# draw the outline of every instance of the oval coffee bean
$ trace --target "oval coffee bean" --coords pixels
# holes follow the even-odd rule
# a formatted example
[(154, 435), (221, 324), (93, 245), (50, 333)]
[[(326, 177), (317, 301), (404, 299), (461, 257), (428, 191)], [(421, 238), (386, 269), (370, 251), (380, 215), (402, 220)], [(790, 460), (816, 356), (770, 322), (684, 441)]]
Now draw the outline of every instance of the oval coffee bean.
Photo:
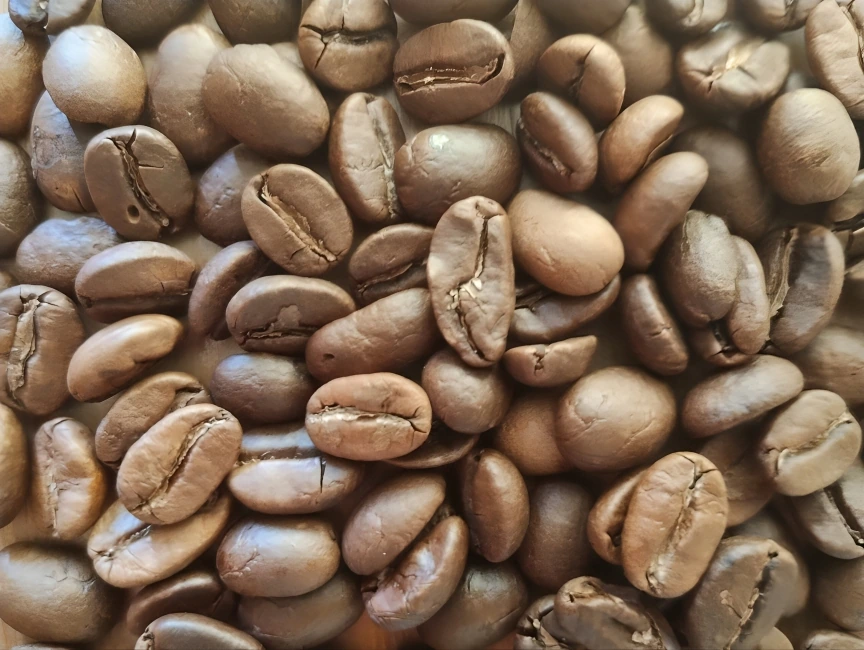
[(213, 0), (211, 9), (220, 29), (232, 43), (269, 43), (287, 41), (296, 36), (300, 11), (300, 7), (292, 3), (287, 3), (277, 0)]
[[(775, 647), (778, 650), (794, 650), (794, 647), (789, 639), (776, 627), (763, 636), (756, 650), (768, 650)], [(805, 641), (805, 648), (808, 650), (817, 650), (808, 646)], [(864, 650), (864, 642), (859, 646)]]
[(585, 376), (574, 384), (561, 399), (556, 419), (555, 435), (559, 449), (568, 460), (583, 471), (615, 471), (625, 469), (653, 459), (668, 439), (676, 423), (676, 407), (673, 393), (668, 385), (636, 368), (622, 367), (608, 367)]
[(416, 224), (398, 224), (383, 228), (367, 237), (356, 249), (349, 259), (348, 270), (355, 292), (361, 304), (367, 304), (401, 291), (414, 288), (425, 288), (427, 284), (426, 265), (434, 229), (429, 227)]
[(28, 495), (30, 470), (28, 448), (28, 443), (21, 424), (16, 415), (10, 408), (0, 405), (0, 478), (0, 525), (0, 529), (11, 523), (24, 506)]
[(169, 354), (180, 342), (183, 336), (183, 325), (175, 319), (165, 315), (149, 314), (124, 319), (98, 331), (79, 346), (69, 363), (67, 376), (68, 390), (76, 400), (84, 402), (102, 401), (114, 395), (138, 379), (149, 367)]
[(407, 141), (398, 115), (387, 99), (364, 93), (356, 93), (346, 98), (333, 117), (329, 138), (328, 162), (334, 185), (354, 216), (359, 219), (371, 223), (391, 223), (402, 220), (404, 213), (396, 192), (394, 169), (396, 153)]
[(494, 23), (504, 18), (513, 8), (517, 0), (483, 0), (467, 4), (458, 0), (444, 0), (431, 5), (421, 0), (394, 0), (392, 3), (393, 9), (402, 19), (410, 23), (422, 25), (441, 23), (466, 18), (471, 18)]
[(512, 460), (522, 474), (529, 476), (542, 476), (561, 473), (572, 469), (572, 464), (561, 453), (555, 439), (555, 419), (558, 408), (559, 394), (551, 391), (531, 391), (517, 395), (500, 426), (495, 430), (494, 446)]
[(190, 644), (215, 650), (263, 650), (264, 646), (253, 637), (223, 622), (196, 613), (173, 613), (161, 617), (150, 623), (136, 642), (135, 650), (160, 650), (186, 646)]
[(334, 379), (317, 390), (309, 399), (306, 409), (306, 428), (315, 446), (323, 452), (351, 460), (373, 461), (397, 458), (415, 450), (425, 441), (430, 432), (432, 410), (428, 397), (421, 387), (405, 378), (391, 373), (376, 373)]
[[(850, 560), (826, 559), (818, 564), (819, 570), (814, 573), (813, 603), (829, 621), (843, 628), (857, 633), (864, 630), (864, 613), (861, 608), (860, 592), (858, 586), (864, 574), (864, 560), (860, 559)], [(835, 646), (815, 646), (812, 650), (821, 650), (836, 647)]]
[(33, 542), (19, 542), (5, 547), (0, 553), (0, 583), (4, 596), (0, 604), (0, 616), (5, 623), (22, 634), (50, 643), (94, 643), (112, 627), (122, 595), (107, 585), (94, 574), (93, 567), (81, 551), (73, 547), (51, 546)]
[(410, 219), (434, 226), (444, 213), (454, 204), (464, 199), (482, 197), (504, 204), (519, 187), (522, 168), (519, 148), (515, 138), (500, 127), (486, 124), (437, 126), (421, 131), (398, 150), (395, 158), (394, 177), (398, 198)]
[(739, 262), (739, 273), (737, 279), (738, 296), (726, 318), (725, 324), (732, 342), (744, 354), (756, 354), (762, 350), (769, 337), (771, 324), (770, 315), (771, 308), (767, 291), (766, 280), (763, 267), (755, 250), (749, 242), (742, 238), (732, 236), (738, 252)]
[(701, 5), (694, 2), (679, 2), (675, 0), (650, 0), (646, 5), (646, 11), (649, 17), (657, 23), (660, 27), (673, 34), (691, 37), (700, 35), (710, 31), (726, 16), (728, 9), (727, 0), (709, 0)]
[(543, 13), (556, 24), (572, 32), (579, 32), (600, 33), (616, 24), (622, 17), (629, 4), (627, 0), (613, 0), (609, 2), (602, 0), (591, 0), (574, 5), (566, 0), (540, 0), (537, 5)]
[(824, 224), (832, 230), (844, 248), (847, 259), (856, 259), (862, 254), (864, 247), (864, 233), (861, 215), (864, 210), (864, 170), (859, 170), (850, 186), (844, 194), (829, 203), (825, 212)]
[(814, 340), (809, 346), (791, 358), (804, 375), (805, 387), (809, 389), (822, 389), (834, 392), (841, 396), (849, 406), (854, 407), (864, 403), (864, 375), (861, 371), (864, 366), (864, 338), (859, 331), (837, 326), (827, 326)]
[(184, 310), (189, 299), (197, 270), (195, 263), (177, 248), (156, 242), (136, 242), (123, 243), (96, 254), (82, 266), (75, 280), (75, 293), (86, 314), (98, 322), (113, 322), (133, 315), (145, 313), (178, 313)]
[(622, 562), (627, 579), (637, 588), (658, 598), (672, 598), (682, 595), (695, 586), (707, 568), (725, 530), (728, 507), (725, 485), (718, 469), (702, 456), (689, 452), (678, 452), (662, 458), (649, 468), (642, 477), (631, 498), (622, 534)]
[(509, 374), (520, 383), (536, 387), (554, 387), (572, 383), (584, 375), (590, 365), (597, 347), (597, 336), (585, 336), (560, 341), (547, 346), (542, 344), (515, 347), (510, 349), (504, 354), (503, 363)]
[(25, 24), (20, 13), (15, 9), (25, 9), (13, 0), (9, 15), (0, 16), (0, 45), (6, 55), (0, 68), (0, 88), (3, 88), (5, 98), (3, 115), (0, 119), (0, 137), (14, 137), (26, 129), (32, 112), (43, 89), (43, 82), (41, 72), (42, 64), (49, 45), (44, 31), (38, 30), (34, 32), (22, 33), (23, 27), (19, 27), (18, 23)]
[(792, 5), (776, 0), (746, 0), (737, 6), (747, 20), (763, 31), (774, 32), (794, 30), (804, 25), (810, 12), (819, 4), (821, 0), (800, 0)]
[(459, 433), (452, 430), (438, 420), (433, 420), (430, 433), (425, 442), (413, 452), (397, 458), (388, 460), (389, 464), (406, 469), (430, 469), (440, 467), (454, 463), (463, 458), (474, 448), (479, 439), (479, 435), (468, 435)]
[(364, 475), (364, 468), (360, 464), (325, 454), (315, 447), (302, 423), (248, 429), (243, 436), (239, 459), (227, 478), (227, 484), (233, 495), (247, 507), (258, 512), (277, 515), (314, 513), (332, 507), (357, 488)]
[(85, 332), (74, 303), (64, 295), (47, 287), (35, 285), (18, 285), (0, 293), (0, 401), (10, 407), (37, 415), (47, 415), (57, 409), (68, 399), (71, 388), (67, 388), (66, 375), (76, 350), (84, 342)]
[(758, 355), (750, 363), (713, 375), (695, 385), (687, 394), (682, 404), (681, 424), (692, 437), (707, 437), (727, 430), (735, 426), (754, 420), (794, 398), (802, 391), (804, 382), (800, 371), (790, 362), (774, 356)]
[(620, 477), (600, 496), (592, 507), (587, 517), (587, 538), (592, 548), (602, 559), (611, 564), (622, 565), (621, 546), (623, 527), (632, 496), (647, 468), (638, 468), (628, 472)]
[(170, 28), (191, 18), (196, 6), (194, 0), (157, 0), (145, 8), (118, 0), (103, 0), (101, 8), (103, 18), (107, 27), (129, 43), (137, 45), (161, 38)]
[(731, 367), (747, 363), (753, 359), (753, 355), (743, 354), (732, 342), (725, 320), (715, 321), (705, 328), (691, 329), (688, 334), (688, 340), (695, 353), (710, 364), (720, 367)]
[(13, 142), (0, 139), (0, 166), (5, 171), (0, 180), (0, 254), (11, 255), (19, 243), (41, 217), (40, 199), (31, 172), (30, 159), (26, 152)]
[(501, 33), (489, 24), (475, 20), (461, 19), (452, 22), (434, 25), (423, 30), (402, 43), (396, 55), (393, 67), (393, 77), (397, 98), (407, 112), (425, 122), (435, 124), (463, 122), (496, 105), (511, 88), (515, 71), (512, 52), (507, 41)]
[(229, 518), (231, 503), (230, 495), (213, 495), (207, 504), (188, 519), (172, 525), (154, 526), (144, 523), (129, 513), (119, 499), (104, 512), (91, 531), (87, 544), (87, 552), (98, 575), (109, 584), (123, 588), (129, 588), (148, 585), (172, 576), (188, 566), (218, 539)]

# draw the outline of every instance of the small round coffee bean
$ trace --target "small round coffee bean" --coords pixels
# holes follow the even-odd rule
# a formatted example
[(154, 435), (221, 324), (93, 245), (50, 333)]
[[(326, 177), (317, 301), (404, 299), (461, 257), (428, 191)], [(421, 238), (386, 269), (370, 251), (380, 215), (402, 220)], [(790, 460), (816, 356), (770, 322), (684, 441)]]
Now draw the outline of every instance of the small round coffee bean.
[(16, 23), (23, 22), (21, 14), (13, 10), (22, 8), (23, 2), (13, 0), (10, 14), (0, 15), (0, 46), (5, 54), (0, 69), (0, 84), (5, 98), (3, 114), (0, 118), (0, 137), (15, 137), (26, 129), (32, 112), (43, 89), (41, 69), (49, 44), (44, 31), (23, 33)]
[(727, 0), (709, 0), (705, 2), (698, 2), (694, 0), (649, 0), (645, 5), (647, 15), (662, 28), (673, 34), (689, 37), (698, 36), (710, 31), (726, 16), (728, 8)]
[(647, 468), (642, 467), (632, 470), (618, 478), (596, 501), (589, 512), (586, 525), (588, 541), (594, 550), (602, 559), (611, 564), (622, 565), (621, 542), (624, 523), (632, 496)]
[(597, 347), (597, 338), (593, 336), (584, 336), (565, 340), (548, 345), (538, 344), (512, 348), (504, 354), (503, 363), (509, 374), (520, 383), (536, 387), (554, 387), (572, 383), (584, 375), (590, 365)]
[(476, 445), (479, 440), (480, 435), (468, 435), (455, 432), (438, 420), (433, 420), (430, 433), (425, 442), (413, 452), (397, 458), (387, 460), (389, 464), (406, 469), (432, 469), (454, 463), (465, 457)]
[(821, 0), (800, 0), (789, 6), (785, 1), (777, 0), (740, 0), (736, 5), (746, 19), (762, 31), (772, 32), (789, 31), (796, 29), (804, 25), (809, 15)]
[(194, 0), (158, 0), (144, 7), (121, 0), (103, 0), (101, 4), (103, 18), (106, 26), (127, 42), (134, 45), (144, 44), (161, 38), (174, 26), (189, 19), (197, 6)]
[(556, 443), (555, 436), (555, 420), (558, 407), (558, 395), (551, 391), (529, 391), (517, 395), (499, 427), (495, 431), (493, 445), (515, 464), (521, 473), (527, 476), (543, 476), (561, 473), (572, 469), (572, 464), (563, 456)]
[(513, 8), (517, 4), (516, 0), (481, 0), (469, 3), (465, 3), (460, 0), (442, 0), (433, 4), (429, 4), (423, 0), (393, 0), (392, 5), (395, 12), (404, 20), (410, 23), (421, 25), (433, 24), (468, 18), (494, 23), (505, 17)]
[(11, 255), (20, 242), (41, 217), (41, 204), (34, 179), (31, 173), (30, 159), (24, 150), (11, 141), (0, 139), (0, 166), (4, 171), (0, 181), (0, 245), (0, 254)]
[(538, 7), (557, 25), (562, 26), (570, 32), (578, 32), (601, 33), (616, 24), (621, 19), (631, 0), (613, 0), (609, 2), (602, 0), (590, 0), (576, 4), (571, 3), (566, 0), (538, 0)]
[(85, 21), (90, 14), (96, 0), (50, 0), (43, 2), (36, 0), (10, 0), (8, 4), (9, 16), (22, 32), (35, 36), (54, 35), (58, 34), (67, 28)]
[(214, 650), (263, 650), (264, 646), (253, 637), (223, 622), (199, 614), (183, 612), (164, 615), (150, 623), (136, 642), (135, 650), (165, 650), (189, 643)]
[(282, 0), (211, 0), (207, 1), (220, 29), (232, 43), (273, 43), (287, 41), (296, 37), (300, 13), (300, 5), (294, 2), (286, 2)]
[(0, 404), (0, 529), (12, 522), (24, 506), (29, 490), (28, 482), (30, 471), (28, 445), (22, 426), (13, 410)]

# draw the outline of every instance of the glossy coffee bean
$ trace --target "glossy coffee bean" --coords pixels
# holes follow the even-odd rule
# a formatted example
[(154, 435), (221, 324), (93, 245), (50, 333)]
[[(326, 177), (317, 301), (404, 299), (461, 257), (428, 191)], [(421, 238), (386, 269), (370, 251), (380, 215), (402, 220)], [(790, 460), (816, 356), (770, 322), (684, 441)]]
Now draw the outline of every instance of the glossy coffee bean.
[(351, 256), (348, 265), (348, 272), (351, 278), (355, 293), (362, 304), (367, 304), (401, 291), (414, 288), (425, 288), (427, 284), (426, 265), (434, 229), (416, 224), (397, 224), (383, 228), (367, 237), (356, 249)]
[(41, 205), (31, 171), (30, 159), (26, 152), (13, 142), (0, 139), (0, 165), (5, 170), (0, 180), (0, 225), (2, 229), (0, 236), (0, 254), (11, 254), (30, 229), (34, 226), (41, 216)]
[(516, 637), (514, 641), (514, 650), (565, 650), (569, 648), (565, 641), (559, 640), (563, 633), (553, 610), (555, 595), (547, 595), (537, 600), (528, 607), (516, 627)]
[(84, 22), (95, 4), (95, 0), (66, 0), (50, 2), (43, 4), (35, 0), (11, 0), (8, 4), (10, 18), (24, 34), (42, 36), (46, 34), (53, 35), (58, 34), (68, 27)]
[(597, 336), (586, 336), (569, 339), (547, 345), (539, 344), (531, 346), (521, 346), (512, 348), (504, 354), (503, 363), (509, 374), (520, 383), (536, 387), (553, 387), (572, 383), (585, 374), (591, 362), (597, 347)]
[(28, 494), (29, 486), (28, 482), (30, 473), (28, 444), (20, 422), (14, 412), (10, 408), (0, 405), (0, 478), (0, 524), (0, 528), (5, 527), (14, 519), (24, 506)]
[(17, 23), (23, 23), (21, 14), (15, 9), (23, 9), (20, 4), (13, 1), (10, 14), (0, 17), (0, 43), (7, 54), (0, 69), (0, 85), (4, 90), (8, 103), (0, 120), (0, 137), (14, 137), (26, 129), (30, 115), (43, 89), (41, 66), (49, 45), (44, 31), (38, 30), (34, 32), (24, 33)]
[(601, 494), (590, 510), (586, 524), (588, 541), (593, 549), (602, 559), (611, 564), (622, 565), (621, 540), (624, 523), (632, 496), (647, 468), (643, 467), (629, 471), (617, 479), (605, 492)]
[(205, 647), (215, 650), (262, 650), (264, 646), (251, 636), (223, 622), (195, 613), (176, 613), (163, 616), (150, 623), (135, 644), (135, 650), (159, 650), (180, 647), (194, 646)]
[(713, 0), (700, 4), (694, 1), (664, 0), (649, 0), (645, 5), (648, 16), (662, 28), (671, 34), (680, 35), (691, 38), (708, 32), (726, 16), (728, 9), (727, 0)]
[(838, 326), (828, 326), (819, 334), (809, 346), (791, 358), (804, 375), (805, 388), (829, 390), (838, 394), (851, 406), (857, 406), (864, 403), (864, 384), (861, 380), (860, 368), (864, 365), (864, 339), (858, 331)]

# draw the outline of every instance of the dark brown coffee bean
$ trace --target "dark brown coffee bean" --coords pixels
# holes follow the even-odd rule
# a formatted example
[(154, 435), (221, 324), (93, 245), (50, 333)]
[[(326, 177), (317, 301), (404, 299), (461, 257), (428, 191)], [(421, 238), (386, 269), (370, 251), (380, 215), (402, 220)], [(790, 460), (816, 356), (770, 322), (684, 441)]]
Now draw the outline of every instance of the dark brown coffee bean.
[(709, 167), (701, 156), (688, 152), (680, 152), (664, 156), (649, 166), (629, 186), (621, 198), (612, 222), (624, 245), (626, 263), (632, 269), (642, 272), (647, 271), (671, 232), (682, 223), (709, 176)]
[(689, 596), (683, 614), (682, 632), (691, 646), (700, 647), (751, 648), (770, 631), (782, 616), (788, 593), (796, 578), (797, 568), (795, 558), (776, 542), (756, 537), (738, 536), (722, 540), (715, 556), (699, 584)]
[(726, 16), (728, 8), (727, 0), (710, 0), (698, 3), (694, 0), (649, 0), (645, 5), (647, 15), (663, 29), (673, 34), (688, 37), (698, 36), (709, 32)]
[(31, 172), (29, 155), (13, 142), (0, 139), (0, 166), (4, 171), (0, 181), (0, 254), (11, 255), (19, 243), (41, 217), (41, 208), (39, 196)]
[(773, 32), (788, 31), (796, 29), (804, 25), (810, 13), (816, 5), (820, 4), (820, 0), (799, 0), (789, 5), (785, 1), (773, 0), (743, 0), (737, 3), (736, 7), (747, 20), (763, 31)]
[(14, 412), (8, 407), (0, 405), (0, 478), (0, 525), (0, 529), (11, 523), (24, 506), (29, 490), (28, 480), (30, 472), (28, 448), (28, 443), (20, 422)]
[(0, 16), (0, 46), (6, 54), (0, 67), (0, 85), (3, 89), (5, 98), (3, 115), (0, 119), (0, 137), (14, 137), (26, 129), (32, 112), (43, 89), (43, 82), (41, 72), (42, 63), (49, 45), (44, 31), (24, 33), (17, 23), (25, 25), (22, 9), (23, 0), (13, 0), (9, 8), (11, 14)]
[(517, 624), (516, 631), (516, 638), (513, 646), (515, 650), (570, 650), (571, 646), (565, 641), (560, 638), (564, 634), (553, 610), (555, 595), (549, 595), (541, 598), (530, 605)]
[(94, 25), (79, 25), (68, 29), (58, 36), (44, 60), (43, 77), (47, 89), (56, 105), (72, 120), (89, 123), (97, 123), (112, 127), (135, 123), (144, 108), (147, 85), (145, 71), (137, 54), (121, 38), (105, 27)]
[(325, 453), (352, 460), (374, 461), (400, 457), (417, 449), (425, 440), (430, 432), (432, 411), (428, 396), (420, 386), (401, 376), (388, 372), (337, 378), (324, 385), (310, 397), (306, 409), (306, 427), (315, 446)]
[(625, 77), (624, 68), (620, 58), (613, 48), (601, 39), (587, 34), (574, 34), (558, 40), (545, 51), (537, 63), (537, 74), (542, 87), (565, 97), (584, 113), (594, 126), (601, 128), (607, 126), (619, 113), (623, 104), (625, 89)]
[(372, 223), (392, 223), (403, 219), (403, 210), (396, 193), (394, 170), (396, 154), (405, 143), (405, 135), (398, 115), (387, 99), (364, 93), (356, 93), (345, 100), (334, 115), (330, 132), (328, 160), (334, 185), (356, 218)]
[(189, 257), (176, 248), (156, 242), (139, 241), (123, 243), (96, 254), (85, 262), (77, 275), (75, 283), (75, 293), (87, 316), (99, 322), (113, 322), (133, 315), (145, 313), (167, 313), (176, 314), (185, 310), (198, 268)]
[(247, 351), (292, 355), (302, 354), (311, 335), (323, 325), (344, 317), (355, 311), (356, 307), (351, 296), (337, 285), (320, 279), (291, 276), (269, 276), (252, 281), (237, 292), (227, 306), (226, 319), (228, 327), (238, 345)]
[(857, 172), (860, 158), (860, 145), (853, 124), (841, 102), (829, 93), (819, 89), (807, 88), (784, 94), (771, 105), (762, 124), (757, 144), (757, 153), (760, 166), (768, 182), (781, 198), (792, 204), (809, 204), (836, 199), (848, 189)]
[[(254, 45), (241, 45), (219, 52), (211, 61), (203, 80), (202, 91), (205, 106), (212, 119), (232, 136), (263, 156), (277, 160), (307, 156), (324, 142), (330, 123), (329, 111), (322, 95), (303, 69), (283, 59), (279, 52), (270, 45)], [(254, 14), (256, 18), (267, 13), (267, 7), (246, 6), (246, 15)], [(285, 115), (292, 115), (291, 121), (283, 119)], [(289, 4), (278, 2), (282, 7), (288, 8)], [(250, 5), (245, 0), (241, 4)]]
[(10, 407), (37, 415), (46, 415), (58, 409), (68, 398), (71, 389), (66, 387), (66, 375), (75, 351), (85, 339), (84, 328), (73, 302), (64, 295), (47, 287), (35, 285), (18, 285), (0, 293), (0, 383), (0, 401)]
[(321, 328), (310, 338), (306, 348), (306, 361), (312, 374), (321, 381), (327, 381), (341, 376), (399, 370), (409, 364), (427, 357), (436, 349), (440, 339), (431, 304), (429, 290), (417, 288), (399, 292), (381, 299)]
[(31, 494), (30, 506), (31, 518), (40, 530), (56, 539), (73, 540), (79, 537), (93, 525), (101, 514), (106, 495), (108, 481), (105, 471), (96, 458), (91, 431), (85, 425), (69, 418), (56, 418), (45, 423), (38, 430), (33, 439)]
[(351, 248), (353, 237), (353, 227), (347, 208), (335, 190), (322, 178), (310, 169), (296, 165), (277, 165), (252, 179), (243, 192), (242, 205), (243, 218), (252, 237), (264, 253), (289, 273), (307, 276), (322, 275), (340, 262)]
[(825, 211), (825, 225), (831, 229), (844, 247), (847, 260), (859, 258), (864, 252), (864, 225), (860, 216), (864, 211), (864, 169), (856, 175), (847, 191), (835, 200), (830, 202)]
[(592, 185), (597, 173), (597, 142), (592, 126), (580, 112), (566, 101), (552, 94), (537, 92), (526, 97), (521, 104), (521, 116), (517, 125), (519, 142), (532, 172), (544, 186), (556, 192), (565, 193), (584, 191)]
[(184, 571), (164, 580), (145, 587), (133, 596), (126, 613), (125, 622), (126, 628), (133, 634), (141, 634), (151, 622), (164, 615), (185, 612), (199, 614), (220, 620), (229, 620), (233, 617), (237, 597), (221, 583), (215, 570), (201, 568)]
[(683, 106), (676, 100), (663, 94), (642, 99), (626, 109), (614, 120), (604, 132), (599, 141), (599, 175), (606, 188), (611, 191), (618, 192), (658, 157), (669, 144), (683, 116)]
[[(144, 44), (161, 38), (174, 26), (186, 21), (197, 8), (196, 0), (158, 0), (144, 7), (121, 0), (103, 0), (101, 5), (102, 15), (106, 26), (127, 42), (134, 45)], [(195, 53), (187, 49), (186, 53), (190, 60)], [(149, 86), (152, 93), (153, 86)]]
[(864, 375), (861, 371), (864, 366), (864, 337), (859, 331), (837, 326), (829, 326), (820, 333), (809, 346), (791, 358), (804, 375), (806, 389), (823, 389), (838, 393), (851, 408), (864, 403)]
[(516, 195), (508, 207), (513, 233), (513, 248), (515, 261), (535, 279), (554, 291), (572, 296), (586, 296), (602, 291), (615, 277), (624, 265), (624, 251), (620, 238), (608, 221), (589, 207), (550, 193), (536, 190), (525, 190)]
[(558, 38), (549, 20), (539, 9), (538, 0), (517, 0), (515, 9), (498, 26), (508, 39), (513, 54), (515, 73), (513, 87), (520, 88), (530, 83), (534, 83), (537, 63), (544, 52)]
[(0, 585), (5, 596), (0, 603), (0, 616), (7, 625), (24, 635), (41, 639), (47, 643), (93, 643), (110, 629), (122, 597), (118, 592), (107, 585), (94, 574), (93, 567), (81, 551), (72, 547), (50, 546), (33, 542), (18, 542), (0, 550)]
[(384, 228), (368, 236), (356, 249), (349, 260), (348, 269), (358, 299), (363, 304), (370, 303), (403, 290), (427, 287), (426, 265), (433, 233), (432, 228), (415, 224), (398, 224)]
[(356, 489), (364, 475), (363, 465), (322, 453), (315, 446), (301, 422), (287, 425), (278, 425), (249, 430), (244, 433), (238, 462), (228, 477), (227, 484), (233, 495), (247, 507), (258, 512), (281, 515), (314, 513), (330, 508)]
[(590, 0), (575, 5), (565, 0), (540, 0), (539, 7), (555, 24), (573, 32), (601, 33), (616, 24), (622, 17), (631, 0), (614, 0), (607, 2), (600, 0)]
[(374, 575), (391, 565), (424, 529), (444, 501), (446, 484), (443, 478), (437, 474), (412, 472), (383, 482), (360, 501), (346, 522), (342, 537), (342, 555), (347, 566), (357, 575)]
[(798, 369), (790, 362), (774, 356), (758, 355), (750, 363), (713, 375), (695, 385), (687, 394), (682, 404), (681, 419), (682, 426), (692, 437), (707, 437), (727, 430), (738, 425), (755, 420), (775, 408), (784, 404), (798, 395), (803, 388), (803, 377)]
[(413, 452), (397, 458), (387, 460), (389, 464), (406, 469), (430, 469), (440, 467), (454, 463), (463, 458), (472, 450), (479, 440), (479, 436), (462, 434), (454, 431), (438, 420), (433, 420), (430, 433), (425, 442)]
[[(805, 638), (800, 647), (804, 650), (859, 650), (864, 649), (864, 640), (854, 635), (834, 630), (817, 630), (812, 632)], [(791, 643), (788, 647), (792, 648)]]
[(263, 650), (264, 646), (253, 637), (223, 622), (195, 613), (172, 613), (161, 617), (150, 623), (136, 642), (135, 650), (166, 650), (174, 648), (191, 646), (206, 647), (212, 650)]
[(516, 284), (516, 306), (509, 333), (524, 343), (551, 343), (571, 335), (580, 327), (594, 320), (611, 307), (619, 295), (621, 284), (619, 276), (615, 276), (602, 290), (595, 294), (582, 297), (573, 297), (557, 294), (534, 282), (521, 282)]
[(87, 550), (97, 574), (109, 584), (123, 588), (128, 588), (148, 585), (172, 576), (188, 566), (218, 539), (229, 518), (231, 503), (230, 495), (213, 495), (207, 504), (191, 517), (179, 523), (163, 526), (152, 526), (141, 521), (129, 513), (119, 500), (109, 507), (93, 527), (87, 542)]
[(8, 4), (10, 19), (26, 34), (39, 36), (58, 34), (68, 27), (84, 22), (93, 8), (96, 0), (50, 0), (44, 3), (37, 0), (11, 0)]
[(504, 204), (518, 188), (521, 175), (521, 164), (519, 147), (513, 136), (497, 126), (481, 124), (435, 126), (420, 132), (399, 150), (395, 158), (394, 178), (399, 199), (406, 212), (413, 219), (433, 226), (451, 206), (461, 200), (473, 197), (483, 197)]
[(689, 452), (678, 452), (665, 457), (650, 467), (642, 477), (631, 498), (622, 534), (622, 562), (627, 579), (637, 588), (656, 597), (672, 598), (682, 595), (695, 586), (707, 568), (725, 530), (728, 507), (725, 487), (721, 474), (713, 464), (702, 456)]
[(271, 43), (290, 40), (296, 36), (300, 13), (300, 6), (295, 3), (282, 0), (214, 0), (210, 6), (217, 23), (222, 31), (232, 43)]
[(647, 468), (642, 467), (632, 470), (623, 475), (618, 479), (597, 499), (596, 503), (592, 506), (587, 519), (587, 538), (592, 548), (602, 559), (611, 564), (622, 565), (621, 544), (622, 531), (632, 496)]
[(481, 0), (470, 3), (465, 3), (458, 0), (445, 0), (432, 4), (427, 3), (422, 0), (393, 0), (392, 5), (394, 11), (406, 21), (414, 24), (425, 25), (452, 21), (458, 19), (471, 18), (494, 23), (501, 19), (511, 11), (516, 4), (516, 0)]
[[(862, 613), (859, 585), (864, 573), (864, 560), (860, 559), (848, 560), (826, 559), (818, 563), (818, 571), (814, 571), (814, 581), (813, 602), (828, 620), (843, 628), (857, 633), (864, 630), (864, 613)], [(812, 650), (819, 650), (837, 647), (833, 645), (814, 646)]]
[(590, 365), (597, 347), (597, 338), (593, 336), (584, 336), (565, 340), (547, 345), (539, 344), (512, 348), (504, 354), (503, 362), (509, 374), (519, 382), (533, 387), (553, 387), (572, 383), (584, 375)]
[(496, 429), (493, 443), (496, 448), (512, 460), (522, 474), (528, 476), (542, 476), (561, 473), (572, 469), (572, 464), (563, 456), (556, 443), (555, 436), (555, 420), (558, 407), (558, 394), (551, 391), (531, 391), (517, 395), (500, 426)]
[(562, 397), (556, 419), (556, 441), (563, 455), (577, 467), (585, 471), (613, 471), (625, 469), (653, 459), (665, 443), (675, 426), (676, 410), (674, 395), (668, 385), (636, 368), (620, 367), (608, 367), (585, 376), (573, 385)]
[(500, 32), (489, 24), (469, 19), (460, 19), (452, 22), (434, 25), (423, 30), (402, 43), (396, 55), (393, 67), (393, 76), (397, 99), (407, 112), (427, 123), (436, 124), (459, 123), (476, 116), (497, 104), (511, 87), (514, 75), (513, 55), (508, 42)]

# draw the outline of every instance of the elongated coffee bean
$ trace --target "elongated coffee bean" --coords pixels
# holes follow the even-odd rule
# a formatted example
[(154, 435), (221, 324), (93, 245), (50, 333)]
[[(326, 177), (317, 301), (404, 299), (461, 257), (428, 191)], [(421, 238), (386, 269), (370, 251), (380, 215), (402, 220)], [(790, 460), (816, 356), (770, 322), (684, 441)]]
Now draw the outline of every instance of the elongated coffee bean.
[(372, 234), (359, 245), (349, 260), (348, 269), (358, 300), (365, 305), (403, 290), (414, 288), (425, 288), (427, 284), (426, 265), (434, 229), (417, 224), (398, 224), (386, 227)]
[(25, 503), (28, 491), (29, 464), (27, 440), (20, 422), (14, 412), (4, 405), (0, 405), (0, 528), (4, 527), (14, 519)]

